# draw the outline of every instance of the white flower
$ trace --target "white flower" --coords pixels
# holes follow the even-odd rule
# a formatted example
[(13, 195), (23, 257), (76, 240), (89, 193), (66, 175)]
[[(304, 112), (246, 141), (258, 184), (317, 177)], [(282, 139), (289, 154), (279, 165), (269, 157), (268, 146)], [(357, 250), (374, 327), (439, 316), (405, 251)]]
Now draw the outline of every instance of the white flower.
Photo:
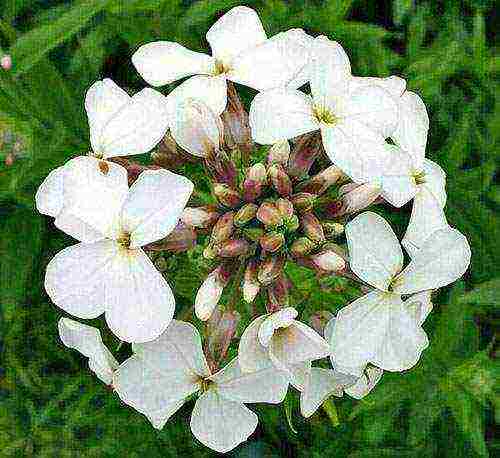
[(174, 42), (161, 41), (149, 43), (140, 47), (132, 58), (132, 62), (145, 81), (154, 86), (161, 86), (195, 74), (169, 94), (169, 112), (176, 114), (175, 106), (186, 97), (193, 97), (201, 99), (218, 115), (224, 111), (227, 101), (227, 79), (260, 90), (278, 87), (288, 84), (292, 87), (298, 87), (308, 81), (304, 68), (308, 58), (311, 38), (299, 29), (293, 29), (276, 35), (268, 39), (257, 13), (249, 7), (239, 6), (232, 9), (214, 23), (205, 36), (212, 49), (212, 56), (192, 51)]
[(233, 359), (227, 366), (215, 374), (211, 374), (203, 352), (199, 332), (190, 324), (174, 319), (164, 333), (154, 341), (143, 344), (133, 344), (134, 354), (119, 367), (114, 376), (113, 385), (120, 398), (126, 403), (145, 415), (157, 429), (161, 429), (172, 415), (182, 406), (190, 395), (199, 393), (191, 417), (191, 429), (196, 438), (205, 445), (221, 453), (227, 452), (246, 440), (254, 431), (258, 422), (257, 416), (243, 404), (260, 402), (271, 403), (282, 403), (287, 391), (288, 385), (287, 376), (271, 367), (251, 374), (241, 373), (237, 359)]
[(421, 247), (407, 267), (403, 270), (403, 253), (394, 232), (383, 218), (371, 212), (365, 212), (346, 225), (346, 235), (348, 243), (351, 269), (358, 277), (376, 289), (338, 311), (331, 344), (333, 361), (348, 373), (361, 376), (363, 368), (369, 363), (388, 371), (400, 371), (408, 369), (417, 363), (421, 353), (428, 345), (428, 340), (412, 304), (425, 296), (412, 296), (404, 303), (401, 296), (421, 293), (447, 285), (461, 276), (469, 265), (471, 253), (467, 240), (460, 232), (449, 227), (434, 232)]
[(303, 385), (304, 372), (307, 372), (311, 361), (328, 356), (330, 351), (327, 342), (312, 329), (301, 322), (296, 320), (297, 312), (293, 307), (286, 307), (274, 313), (261, 316), (254, 320), (247, 328), (241, 336), (238, 353), (238, 357), (242, 371), (251, 372), (273, 366), (288, 373), (291, 378), (291, 383), (297, 386)]
[(311, 47), (310, 78), (312, 97), (293, 89), (281, 88), (259, 93), (253, 100), (250, 111), (250, 124), (254, 141), (263, 144), (270, 144), (320, 129), (325, 150), (332, 162), (359, 184), (380, 178), (388, 162), (388, 153), (385, 147), (385, 138), (394, 131), (397, 123), (398, 107), (393, 97), (382, 86), (375, 84), (365, 85), (351, 84), (352, 79), (349, 59), (340, 45), (323, 37), (317, 37)]
[(61, 318), (58, 323), (59, 335), (61, 340), (66, 347), (75, 349), (81, 353), (89, 359), (89, 367), (97, 376), (102, 381), (109, 386), (112, 381), (114, 371), (118, 368), (119, 364), (102, 341), (101, 334), (96, 328), (82, 324), (73, 320), (66, 318)]
[[(144, 342), (157, 337), (166, 327), (172, 318), (176, 301), (168, 284), (156, 269), (141, 247), (165, 237), (174, 229), (193, 189), (193, 184), (186, 178), (165, 170), (144, 171), (128, 190), (126, 171), (122, 168), (109, 165), (109, 172), (104, 176), (95, 165), (95, 159), (87, 157), (77, 157), (64, 165), (64, 201), (56, 219), (57, 226), (82, 242), (61, 251), (48, 264), (45, 279), (45, 289), (54, 303), (67, 312), (80, 318), (94, 318), (105, 312), (108, 325), (119, 338), (128, 342)], [(47, 186), (47, 192), (55, 194), (53, 186)], [(52, 185), (57, 186), (57, 179)]]

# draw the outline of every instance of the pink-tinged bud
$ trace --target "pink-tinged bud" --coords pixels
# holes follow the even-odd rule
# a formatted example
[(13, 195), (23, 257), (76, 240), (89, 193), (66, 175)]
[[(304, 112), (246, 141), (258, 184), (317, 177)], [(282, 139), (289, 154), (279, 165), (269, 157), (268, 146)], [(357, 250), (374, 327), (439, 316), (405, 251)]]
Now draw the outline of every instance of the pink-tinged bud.
[(213, 153), (208, 155), (205, 162), (208, 169), (215, 182), (223, 183), (234, 189), (237, 184), (237, 171), (234, 163), (227, 155), (224, 151), (217, 150)]
[(4, 70), (9, 71), (7, 70), (11, 70), (12, 66), (12, 59), (10, 55), (4, 55), (0, 60), (0, 64), (3, 69)]
[(297, 257), (302, 257), (310, 253), (314, 249), (316, 248), (316, 244), (312, 241), (306, 237), (302, 237), (295, 240), (292, 244), (290, 248), (290, 252), (292, 256)]
[(218, 248), (218, 256), (225, 258), (229, 258), (241, 256), (246, 254), (249, 252), (250, 246), (246, 240), (242, 239), (234, 239), (232, 240), (227, 240), (221, 243)]
[(315, 133), (306, 134), (300, 137), (295, 144), (288, 163), (287, 173), (291, 178), (296, 179), (306, 178), (312, 165), (318, 156), (322, 151), (322, 142), (319, 132), (313, 132)]
[(239, 149), (247, 155), (251, 153), (253, 146), (248, 116), (233, 84), (228, 81), (228, 101), (226, 109), (221, 116), (224, 128), (224, 142), (227, 147), (231, 149)]
[(285, 197), (290, 195), (292, 192), (292, 183), (290, 179), (284, 170), (283, 166), (276, 164), (272, 164), (268, 170), (268, 174), (275, 189), (280, 195)]
[(300, 191), (319, 195), (325, 192), (331, 185), (335, 183), (344, 176), (343, 172), (337, 167), (332, 165), (308, 180), (300, 184), (298, 188)]
[(317, 198), (317, 196), (313, 194), (301, 192), (296, 194), (292, 195), (290, 199), (296, 211), (300, 213), (307, 212), (311, 211)]
[(323, 242), (325, 239), (325, 237), (322, 226), (317, 217), (312, 213), (304, 213), (301, 217), (301, 225), (305, 235), (308, 238), (314, 242), (319, 243)]
[(283, 234), (276, 232), (271, 232), (264, 235), (260, 238), (260, 244), (263, 250), (273, 253), (279, 250), (283, 245), (285, 241)]
[(284, 225), (289, 232), (293, 232), (297, 230), (298, 229), (300, 225), (298, 216), (296, 215), (292, 215), (292, 217), (285, 221)]
[(325, 328), (328, 323), (334, 316), (331, 312), (324, 310), (314, 312), (310, 318), (310, 323), (312, 328), (319, 334), (324, 337), (324, 332)]
[(246, 177), (251, 180), (257, 182), (261, 184), (266, 185), (268, 181), (268, 177), (267, 172), (265, 165), (261, 163), (257, 163), (250, 167), (247, 172)]
[(336, 253), (332, 250), (326, 250), (312, 256), (311, 257), (313, 263), (319, 268), (325, 271), (330, 272), (340, 272), (346, 269), (346, 263), (343, 257)]
[(202, 254), (205, 259), (212, 260), (216, 258), (218, 253), (218, 249), (216, 245), (212, 243), (209, 243), (204, 249)]
[(182, 252), (186, 251), (195, 247), (196, 245), (197, 236), (195, 231), (192, 227), (187, 225), (180, 221), (175, 228), (164, 240), (160, 242), (163, 249), (168, 250), (174, 252)]
[(339, 194), (341, 197), (341, 207), (335, 213), (328, 208), (328, 214), (334, 217), (358, 212), (366, 208), (374, 202), (379, 197), (381, 189), (379, 185), (371, 183), (367, 183), (356, 186), (352, 183), (340, 187)]
[(222, 312), (217, 309), (212, 314), (207, 323), (207, 355), (208, 359), (215, 363), (214, 366), (225, 358), (230, 344), (236, 333), (238, 324), (241, 318), (239, 313), (236, 311), (226, 311)]
[(242, 290), (244, 300), (248, 303), (252, 303), (259, 292), (261, 287), (257, 277), (258, 266), (257, 265), (257, 261), (253, 260), (249, 262), (245, 271)]
[(200, 320), (205, 321), (209, 319), (213, 312), (219, 301), (226, 283), (220, 274), (221, 267), (219, 267), (210, 273), (200, 287), (195, 298), (195, 311), (196, 315)]
[(15, 161), (15, 155), (12, 153), (8, 153), (5, 158), (5, 162), (4, 160), (5, 166), (9, 167), (13, 165)]
[(273, 203), (269, 202), (262, 203), (257, 212), (257, 219), (262, 222), (266, 226), (271, 227), (275, 227), (280, 225), (283, 221), (281, 216), (279, 212)]
[(218, 201), (223, 205), (227, 207), (232, 208), (237, 206), (241, 203), (241, 199), (237, 191), (231, 188), (227, 184), (219, 183), (214, 183), (214, 194)]
[(227, 212), (221, 216), (213, 228), (211, 236), (211, 240), (215, 243), (219, 243), (224, 241), (230, 238), (233, 232), (234, 228), (234, 212)]
[(268, 157), (267, 161), (269, 165), (275, 164), (279, 164), (286, 168), (288, 163), (290, 155), (290, 146), (288, 141), (284, 140), (273, 145), (268, 152)]
[(289, 294), (292, 285), (289, 279), (283, 274), (282, 274), (269, 286), (268, 291), (269, 305), (268, 303), (267, 310), (268, 312), (272, 312), (276, 311), (281, 308), (289, 306)]
[(283, 270), (285, 262), (285, 257), (270, 257), (262, 262), (259, 266), (258, 273), (258, 280), (261, 284), (266, 285), (270, 284), (278, 278), (281, 274)]
[(282, 218), (286, 220), (290, 219), (294, 214), (294, 208), (292, 203), (287, 199), (283, 198), (280, 198), (275, 201), (275, 205)]
[(165, 135), (154, 152), (151, 153), (151, 159), (154, 164), (167, 169), (176, 169), (187, 162), (195, 162), (196, 160), (194, 157), (184, 152), (176, 146), (177, 144), (171, 135), (169, 130)]
[(243, 197), (246, 202), (253, 202), (261, 196), (262, 190), (262, 185), (256, 181), (246, 178), (243, 183)]
[(239, 209), (234, 218), (234, 223), (237, 227), (241, 227), (245, 225), (254, 219), (257, 213), (258, 206), (252, 203), (248, 203)]
[(343, 234), (345, 229), (344, 225), (334, 222), (333, 222), (326, 221), (322, 223), (323, 229), (327, 238), (335, 238)]
[(256, 242), (258, 242), (265, 232), (264, 229), (260, 228), (255, 228), (251, 227), (249, 228), (243, 228), (242, 231), (245, 237), (251, 241)]
[(187, 207), (184, 209), (180, 219), (187, 225), (192, 227), (201, 228), (207, 228), (212, 226), (219, 219), (219, 214), (214, 207), (208, 206), (202, 207)]

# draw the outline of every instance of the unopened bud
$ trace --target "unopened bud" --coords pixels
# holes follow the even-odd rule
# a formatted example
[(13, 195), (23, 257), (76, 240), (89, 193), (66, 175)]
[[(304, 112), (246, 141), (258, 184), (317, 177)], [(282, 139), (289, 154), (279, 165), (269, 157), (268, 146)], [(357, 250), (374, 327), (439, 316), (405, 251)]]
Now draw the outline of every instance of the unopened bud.
[(324, 241), (325, 237), (322, 226), (318, 219), (314, 214), (309, 212), (310, 213), (304, 213), (301, 217), (301, 222), (302, 228), (306, 237), (315, 242), (320, 243)]
[(345, 270), (346, 264), (345, 260), (340, 255), (336, 253), (332, 250), (326, 250), (315, 255), (311, 256), (313, 263), (319, 268), (325, 271), (330, 272), (340, 272)]
[(234, 218), (234, 224), (239, 227), (244, 226), (255, 218), (256, 214), (257, 214), (258, 206), (252, 203), (248, 203), (239, 209)]
[(339, 223), (326, 221), (322, 223), (323, 229), (327, 238), (335, 238), (343, 234), (345, 229), (344, 225), (343, 225)]
[(4, 70), (9, 71), (7, 70), (11, 70), (12, 66), (12, 59), (10, 55), (4, 55), (0, 60), (0, 64), (3, 69)]
[(13, 165), (15, 161), (15, 155), (12, 153), (8, 153), (6, 156), (4, 161), (5, 165), (5, 166), (9, 167)]
[(246, 302), (249, 303), (253, 302), (260, 290), (260, 284), (257, 278), (257, 261), (253, 260), (249, 262), (245, 271), (242, 290), (243, 292), (243, 297)]
[(366, 208), (374, 202), (379, 197), (381, 190), (380, 185), (373, 183), (366, 183), (358, 185), (351, 183), (341, 187), (339, 191), (341, 198), (341, 205), (336, 210), (332, 207), (326, 210), (330, 217), (340, 216), (344, 214), (349, 214), (357, 212)]
[(293, 232), (297, 230), (298, 229), (300, 225), (298, 216), (294, 214), (292, 217), (287, 220), (285, 220), (284, 224), (286, 228), (289, 232)]
[(270, 304), (270, 308), (268, 305), (268, 312), (272, 312), (289, 305), (289, 293), (292, 285), (289, 279), (282, 273), (270, 286), (268, 290), (268, 295)]
[(292, 244), (290, 248), (290, 253), (295, 257), (302, 257), (308, 254), (315, 248), (316, 248), (316, 244), (312, 241), (306, 237), (302, 237), (295, 240)]
[(209, 206), (203, 207), (187, 207), (184, 209), (180, 219), (187, 225), (198, 228), (207, 228), (211, 226), (216, 222), (219, 217), (219, 213), (213, 207)]
[(243, 228), (242, 231), (245, 237), (251, 241), (256, 242), (258, 242), (265, 232), (264, 229), (260, 228), (254, 228), (250, 227), (252, 228)]
[(260, 244), (263, 250), (267, 251), (272, 253), (278, 251), (283, 245), (285, 241), (283, 234), (274, 231), (263, 235), (260, 239)]
[(269, 202), (262, 203), (257, 212), (257, 219), (262, 222), (265, 226), (274, 227), (279, 226), (283, 221), (281, 216), (279, 212), (273, 203)]
[(219, 267), (210, 273), (200, 287), (195, 298), (195, 311), (196, 315), (200, 320), (205, 321), (209, 319), (218, 303), (222, 294), (224, 287), (227, 282), (223, 275), (221, 275), (221, 267)]
[(331, 312), (324, 310), (314, 312), (310, 318), (310, 323), (312, 328), (322, 336), (325, 337), (324, 332), (325, 328), (327, 324), (334, 316)]
[(265, 165), (261, 163), (257, 163), (250, 167), (247, 172), (246, 177), (251, 180), (260, 183), (264, 185), (267, 184), (268, 177)]
[(223, 183), (234, 189), (237, 184), (237, 171), (234, 163), (223, 150), (217, 150), (207, 156), (205, 163), (215, 182)]
[(224, 142), (228, 148), (233, 149), (237, 148), (249, 155), (253, 147), (248, 116), (233, 84), (228, 81), (228, 102), (225, 110), (221, 116), (224, 128)]
[(292, 195), (290, 199), (295, 209), (299, 212), (306, 212), (311, 211), (317, 198), (317, 196), (313, 194), (302, 192)]
[(288, 199), (282, 198), (280, 198), (275, 201), (275, 205), (282, 218), (286, 220), (291, 218), (294, 214), (294, 210), (293, 205)]
[(322, 150), (322, 143), (319, 134), (316, 132), (310, 134), (306, 134), (298, 139), (292, 152), (291, 152), (287, 170), (289, 176), (296, 179), (306, 178), (312, 165)]
[(275, 164), (279, 164), (286, 168), (290, 155), (290, 146), (288, 141), (284, 140), (273, 145), (268, 152), (268, 158), (267, 160), (269, 165)]
[(344, 176), (343, 172), (337, 167), (332, 165), (308, 180), (300, 184), (298, 189), (303, 192), (305, 192), (319, 195), (326, 191), (328, 187), (335, 183)]
[(285, 258), (281, 257), (270, 257), (261, 263), (258, 270), (258, 279), (261, 284), (266, 285), (270, 284), (277, 279), (282, 272), (285, 262)]
[(267, 172), (265, 167), (262, 163), (257, 163), (248, 169), (245, 179), (243, 183), (243, 189), (244, 199), (249, 202), (253, 202), (261, 195), (263, 186), (267, 185)]
[(195, 247), (196, 243), (197, 237), (196, 233), (192, 227), (185, 224), (181, 220), (174, 229), (161, 243), (163, 249), (175, 252), (183, 252)]
[(175, 169), (187, 162), (194, 162), (195, 160), (193, 157), (183, 152), (178, 148), (176, 143), (169, 130), (158, 145), (157, 149), (151, 153), (151, 159), (154, 164), (167, 169)]
[(274, 164), (269, 167), (268, 172), (270, 178), (274, 188), (280, 195), (285, 197), (290, 195), (292, 191), (292, 183), (290, 179), (284, 170), (283, 166), (278, 164)]
[(208, 353), (215, 364), (223, 359), (224, 359), (232, 339), (234, 338), (238, 324), (240, 320), (240, 315), (237, 311), (231, 310), (220, 312), (219, 310), (215, 310), (208, 321), (207, 326), (207, 339)]
[(214, 243), (219, 243), (228, 239), (232, 235), (234, 228), (234, 212), (227, 212), (223, 215), (222, 215), (214, 226), (212, 231), (211, 238)]
[(240, 204), (241, 200), (238, 192), (231, 188), (227, 184), (219, 183), (215, 183), (214, 186), (214, 194), (218, 201), (223, 205), (230, 208), (238, 206)]
[(226, 258), (241, 256), (248, 253), (250, 246), (246, 240), (242, 239), (233, 239), (231, 240), (227, 240), (221, 243), (218, 248), (218, 256)]

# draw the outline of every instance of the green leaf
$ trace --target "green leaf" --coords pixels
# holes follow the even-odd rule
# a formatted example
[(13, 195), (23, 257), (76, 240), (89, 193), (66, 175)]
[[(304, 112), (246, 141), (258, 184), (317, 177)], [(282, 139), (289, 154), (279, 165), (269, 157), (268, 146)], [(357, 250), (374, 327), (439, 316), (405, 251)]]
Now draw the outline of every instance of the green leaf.
[(495, 279), (485, 282), (459, 298), (459, 302), (463, 304), (472, 304), (481, 306), (500, 307), (500, 298), (499, 294), (500, 286), (500, 277), (495, 278)]
[(393, 20), (396, 25), (401, 25), (403, 21), (407, 14), (411, 11), (414, 6), (414, 0), (393, 0), (392, 4), (393, 14)]

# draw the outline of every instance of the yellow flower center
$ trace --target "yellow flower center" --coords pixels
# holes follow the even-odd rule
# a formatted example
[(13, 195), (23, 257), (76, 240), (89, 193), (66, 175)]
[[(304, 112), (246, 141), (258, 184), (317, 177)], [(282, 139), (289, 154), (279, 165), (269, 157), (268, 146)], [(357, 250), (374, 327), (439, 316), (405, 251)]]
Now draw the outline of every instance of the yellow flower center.
[(313, 113), (318, 122), (331, 125), (335, 125), (338, 121), (338, 119), (327, 107), (317, 105), (313, 107)]
[(418, 185), (422, 184), (426, 182), (425, 176), (425, 172), (423, 171), (416, 171), (418, 172), (414, 172), (412, 176), (413, 176), (414, 179), (416, 184)]
[(222, 61), (216, 60), (213, 72), (213, 76), (218, 76), (229, 72), (230, 68), (224, 65), (224, 64)]
[(117, 242), (120, 247), (125, 249), (129, 249), (131, 241), (131, 237), (129, 233), (125, 233), (124, 231), (116, 240)]

